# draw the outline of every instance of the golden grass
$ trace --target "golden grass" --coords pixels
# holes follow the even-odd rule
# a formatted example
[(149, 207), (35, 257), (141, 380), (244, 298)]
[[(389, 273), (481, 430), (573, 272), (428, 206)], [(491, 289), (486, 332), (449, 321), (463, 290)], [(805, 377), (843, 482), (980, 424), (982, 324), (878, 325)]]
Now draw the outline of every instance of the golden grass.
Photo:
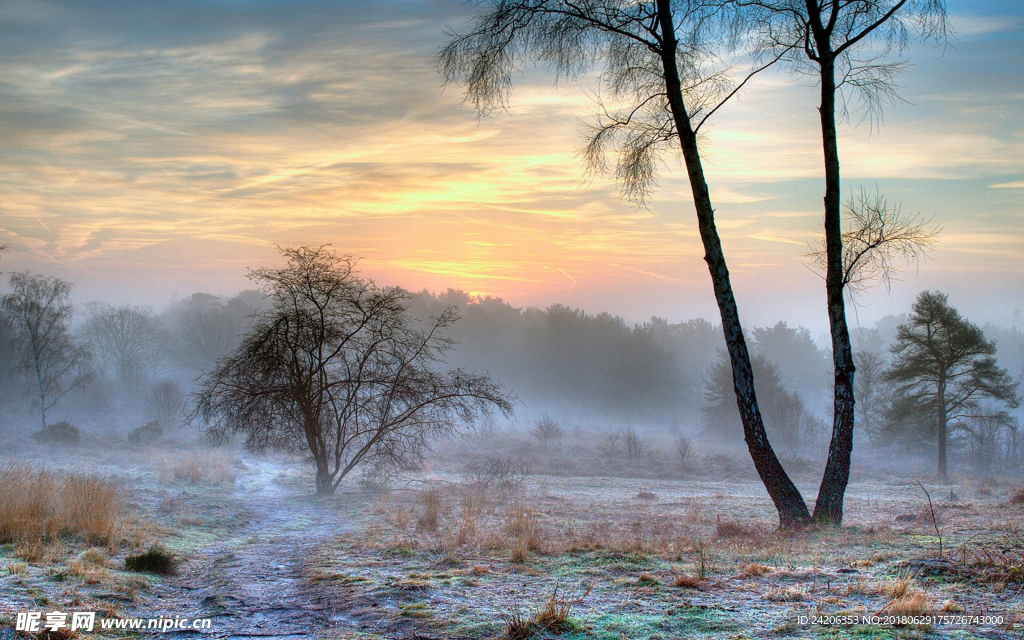
[(78, 536), (93, 544), (109, 545), (114, 540), (120, 518), (121, 502), (117, 486), (111, 482), (90, 474), (74, 473), (61, 477), (48, 470), (36, 468), (26, 464), (14, 463), (0, 467), (0, 541), (18, 543), (24, 556), (40, 559), (45, 555), (37, 546), (65, 536)]
[(234, 481), (234, 464), (237, 458), (233, 453), (225, 450), (216, 449), (214, 450), (195, 450), (179, 452), (174, 455), (160, 454), (155, 459), (159, 481), (166, 484), (175, 481), (181, 481), (193, 484), (205, 483), (218, 484), (228, 484)]
[(800, 602), (807, 599), (807, 594), (805, 590), (795, 587), (781, 587), (765, 593), (765, 599), (774, 602)]
[(684, 574), (677, 577), (672, 583), (672, 587), (691, 589), (699, 589), (706, 585), (706, 579), (700, 577)]
[(933, 614), (933, 609), (926, 595), (920, 591), (914, 590), (889, 602), (879, 611), (879, 615), (908, 616), (918, 616)]
[(423, 506), (423, 511), (417, 521), (417, 531), (421, 531), (433, 533), (437, 532), (441, 520), (442, 500), (441, 490), (437, 488), (431, 488), (421, 493), (421, 499)]
[(770, 573), (773, 569), (763, 564), (755, 562), (753, 563), (748, 563), (741, 568), (739, 575), (743, 577), (759, 577)]

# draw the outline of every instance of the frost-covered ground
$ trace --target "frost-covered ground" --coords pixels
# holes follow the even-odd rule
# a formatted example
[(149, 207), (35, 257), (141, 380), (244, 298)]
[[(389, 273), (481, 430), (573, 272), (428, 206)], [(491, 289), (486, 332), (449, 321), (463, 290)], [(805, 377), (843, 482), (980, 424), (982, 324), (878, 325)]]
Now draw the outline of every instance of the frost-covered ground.
[[(1023, 507), (1009, 501), (1017, 486), (1010, 481), (957, 478), (949, 484), (925, 483), (934, 501), (944, 560), (939, 560), (939, 542), (923, 492), (909, 477), (862, 480), (850, 485), (844, 528), (787, 535), (775, 533), (772, 505), (756, 480), (649, 480), (534, 476), (499, 487), (468, 483), (461, 477), (435, 473), (406, 476), (372, 492), (350, 483), (330, 499), (313, 498), (310, 471), (300, 460), (195, 451), (131, 453), (125, 451), (65, 453), (36, 461), (56, 469), (94, 472), (119, 482), (126, 505), (122, 540), (104, 551), (108, 560), (97, 565), (82, 561), (85, 542), (65, 539), (27, 563), (16, 544), (0, 546), (0, 606), (10, 622), (19, 610), (96, 610), (107, 616), (213, 618), (211, 637), (500, 638), (515, 621), (535, 637), (598, 638), (947, 637), (1021, 638), (1024, 576)], [(1002, 616), (1002, 625), (967, 624), (820, 626), (800, 624), (801, 615), (919, 613)], [(164, 577), (124, 571), (124, 557), (157, 541), (181, 559), (178, 575)], [(547, 609), (568, 614), (565, 620), (536, 614)], [(814, 490), (814, 477), (800, 482), (805, 495)]]

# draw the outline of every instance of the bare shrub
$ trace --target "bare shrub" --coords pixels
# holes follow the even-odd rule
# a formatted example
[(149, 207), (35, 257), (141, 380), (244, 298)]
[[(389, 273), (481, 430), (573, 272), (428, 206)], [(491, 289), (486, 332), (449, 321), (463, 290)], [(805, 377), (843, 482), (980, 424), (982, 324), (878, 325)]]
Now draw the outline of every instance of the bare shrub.
[(558, 636), (576, 629), (577, 625), (571, 618), (571, 613), (573, 606), (581, 602), (590, 592), (590, 587), (580, 596), (573, 598), (559, 598), (559, 589), (557, 586), (551, 595), (541, 608), (539, 608), (534, 618), (535, 622), (542, 632), (553, 635)]
[(692, 441), (688, 438), (684, 436), (678, 436), (674, 442), (676, 457), (677, 462), (682, 470), (688, 469), (692, 460), (693, 453), (692, 446)]
[(509, 640), (527, 640), (537, 637), (557, 637), (575, 630), (580, 626), (571, 617), (573, 607), (583, 601), (592, 589), (592, 584), (580, 595), (573, 598), (559, 597), (560, 588), (556, 587), (553, 592), (531, 618), (523, 613), (518, 602), (514, 603), (512, 611), (501, 616), (506, 626), (505, 638)]
[(564, 430), (556, 421), (546, 415), (545, 417), (535, 422), (534, 427), (530, 430), (530, 434), (535, 438), (543, 443), (547, 443), (552, 440), (560, 440), (564, 434)]
[(621, 439), (621, 434), (613, 431), (608, 431), (603, 434), (597, 445), (600, 455), (604, 458), (610, 460), (617, 459), (619, 452), (619, 443)]
[(495, 489), (502, 492), (507, 496), (517, 492), (521, 489), (529, 472), (526, 463), (511, 457), (487, 456), (472, 459), (464, 466), (464, 473), (469, 483), (487, 489)]

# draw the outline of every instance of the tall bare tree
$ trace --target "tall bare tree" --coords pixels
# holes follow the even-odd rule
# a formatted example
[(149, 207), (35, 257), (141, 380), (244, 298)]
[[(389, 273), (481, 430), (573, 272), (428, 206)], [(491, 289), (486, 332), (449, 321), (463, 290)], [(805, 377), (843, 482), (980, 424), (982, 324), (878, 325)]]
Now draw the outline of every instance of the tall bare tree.
[(511, 400), (486, 376), (438, 369), (439, 359), (453, 344), (444, 334), (457, 317), (451, 307), (421, 330), (405, 310), (409, 295), (400, 289), (381, 290), (355, 272), (353, 259), (337, 256), (325, 248), (286, 249), (287, 265), (277, 269), (257, 269), (250, 274), (273, 303), (270, 309), (257, 315), (238, 347), (204, 377), (196, 394), (195, 416), (204, 419), (215, 440), (242, 434), (249, 449), (277, 448), (308, 453), (315, 464), (317, 493), (332, 495), (345, 476), (362, 461), (405, 465), (418, 460), (433, 437), (449, 434), (493, 407), (510, 414)]
[(743, 84), (733, 85), (724, 69), (715, 67), (717, 48), (733, 36), (735, 27), (722, 3), (697, 0), (492, 0), (478, 3), (479, 13), (465, 34), (450, 33), (450, 40), (437, 57), (444, 81), (464, 84), (467, 100), (482, 114), (506, 105), (511, 91), (513, 74), (524, 59), (544, 62), (559, 74), (575, 78), (600, 66), (603, 84), (609, 90), (611, 101), (626, 106), (616, 110), (603, 110), (584, 152), (590, 168), (604, 169), (608, 150), (617, 150), (614, 174), (624, 195), (642, 203), (656, 181), (659, 154), (673, 149), (683, 157), (695, 205), (697, 222), (722, 321), (746, 443), (757, 470), (778, 511), (781, 527), (805, 524), (810, 518), (806, 503), (780, 463), (768, 439), (756, 397), (753, 373), (698, 145), (698, 132), (706, 120)]
[(890, 54), (903, 52), (913, 37), (944, 39), (948, 32), (944, 0), (736, 0), (732, 1), (755, 26), (756, 46), (774, 59), (781, 55), (794, 69), (815, 79), (820, 89), (819, 110), (825, 173), (824, 218), (827, 307), (830, 325), (834, 371), (833, 424), (829, 453), (813, 514), (814, 521), (839, 525), (843, 516), (843, 501), (849, 478), (855, 418), (854, 361), (846, 315), (845, 287), (850, 283), (843, 245), (840, 159), (837, 132), (837, 118), (849, 118), (850, 100), (859, 100), (867, 118), (877, 117), (885, 103), (899, 99), (894, 81), (906, 65), (902, 57), (892, 58)]
[(168, 347), (162, 328), (152, 311), (148, 308), (128, 305), (117, 307), (101, 304), (86, 322), (83, 333), (93, 346), (94, 352), (104, 368), (109, 366), (126, 390), (134, 392), (154, 374), (165, 361)]
[(55, 277), (49, 278), (25, 271), (11, 274), (10, 278), (11, 292), (3, 297), (2, 303), (14, 327), (14, 343), (19, 355), (19, 365), (32, 381), (36, 389), (43, 430), (47, 427), (47, 413), (65, 395), (85, 382), (88, 376), (84, 368), (89, 358), (89, 351), (73, 341), (70, 331), (73, 308), (70, 302), (71, 283)]

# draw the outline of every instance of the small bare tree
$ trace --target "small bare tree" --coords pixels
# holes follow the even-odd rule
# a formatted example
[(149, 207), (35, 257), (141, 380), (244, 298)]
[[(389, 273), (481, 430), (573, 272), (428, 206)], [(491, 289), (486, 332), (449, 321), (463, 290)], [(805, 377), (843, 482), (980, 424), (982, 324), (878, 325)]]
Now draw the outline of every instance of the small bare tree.
[(612, 460), (617, 457), (619, 450), (619, 443), (622, 435), (618, 432), (609, 430), (602, 435), (597, 445), (598, 450), (601, 456), (608, 460)]
[(674, 440), (675, 447), (676, 459), (682, 470), (686, 470), (690, 466), (693, 456), (693, 448), (691, 439), (685, 436), (680, 435)]
[(545, 444), (553, 440), (560, 440), (564, 434), (563, 428), (552, 418), (546, 416), (536, 422), (530, 433), (533, 437)]
[(628, 427), (623, 433), (623, 440), (625, 444), (628, 461), (630, 465), (638, 466), (647, 455), (649, 455), (651, 447), (649, 440), (640, 435), (634, 428)]
[(85, 382), (90, 374), (85, 370), (90, 354), (86, 348), (75, 343), (70, 333), (70, 326), (73, 310), (69, 297), (73, 285), (57, 277), (49, 278), (24, 271), (12, 274), (9, 279), (13, 292), (3, 297), (2, 303), (14, 327), (14, 343), (19, 356), (19, 366), (35, 384), (40, 413), (43, 430), (47, 428), (47, 413), (65, 395)]
[(356, 273), (353, 258), (337, 256), (324, 247), (283, 250), (288, 262), (284, 267), (253, 270), (250, 275), (271, 301), (271, 309), (257, 315), (238, 347), (204, 377), (195, 395), (196, 407), (192, 416), (206, 421), (209, 434), (218, 441), (240, 433), (251, 451), (271, 448), (306, 452), (315, 464), (317, 494), (332, 495), (345, 476), (362, 461), (407, 466), (420, 460), (433, 438), (449, 434), (493, 408), (511, 414), (511, 399), (488, 377), (459, 370), (441, 371), (436, 368), (442, 355), (454, 344), (443, 334), (457, 319), (455, 308), (449, 308), (422, 328), (407, 314), (408, 294), (399, 288), (382, 290)]
[[(848, 294), (854, 296), (864, 292), (873, 285), (881, 283), (888, 290), (903, 265), (911, 265), (927, 257), (934, 245), (941, 228), (932, 225), (930, 219), (923, 219), (917, 214), (904, 214), (900, 205), (889, 205), (887, 198), (880, 191), (870, 192), (862, 189), (858, 196), (851, 196), (845, 208), (847, 229), (842, 235), (842, 283)], [(808, 254), (819, 273), (827, 274), (827, 249), (824, 242)]]

